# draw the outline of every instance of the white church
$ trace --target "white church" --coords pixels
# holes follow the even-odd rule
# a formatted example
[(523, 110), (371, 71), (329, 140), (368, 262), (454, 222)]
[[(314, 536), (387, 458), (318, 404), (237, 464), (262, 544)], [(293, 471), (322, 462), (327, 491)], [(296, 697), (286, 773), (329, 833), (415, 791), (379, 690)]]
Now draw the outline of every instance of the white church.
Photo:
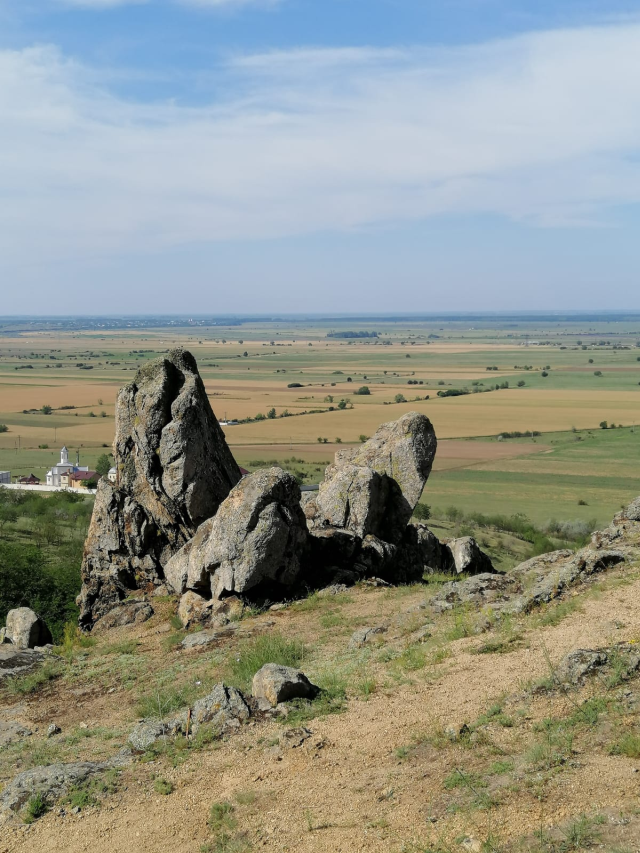
[(69, 474), (84, 472), (89, 472), (88, 466), (79, 466), (79, 464), (74, 465), (68, 462), (68, 449), (63, 445), (60, 461), (47, 472), (46, 479), (46, 485), (60, 488), (69, 486)]

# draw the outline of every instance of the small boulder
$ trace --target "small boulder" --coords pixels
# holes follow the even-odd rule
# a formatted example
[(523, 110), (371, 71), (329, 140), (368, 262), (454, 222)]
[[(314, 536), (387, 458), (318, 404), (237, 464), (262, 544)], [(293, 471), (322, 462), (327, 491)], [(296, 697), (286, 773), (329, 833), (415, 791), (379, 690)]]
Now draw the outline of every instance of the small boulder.
[(20, 649), (28, 649), (43, 645), (51, 641), (51, 635), (45, 624), (34, 611), (26, 607), (20, 607), (9, 611), (6, 620), (6, 636), (14, 646)]
[(558, 682), (562, 684), (569, 684), (578, 685), (590, 674), (596, 670), (606, 665), (608, 661), (608, 655), (605, 650), (577, 649), (566, 655), (562, 660), (558, 666), (555, 673), (555, 677)]
[(311, 683), (307, 677), (301, 671), (294, 668), (271, 663), (267, 663), (254, 675), (252, 687), (252, 694), (261, 706), (267, 705), (274, 708), (280, 703), (296, 698), (312, 699), (319, 694), (319, 688)]
[(132, 601), (123, 604), (114, 608), (107, 613), (96, 622), (93, 630), (98, 633), (103, 631), (134, 624), (140, 624), (148, 620), (155, 613), (152, 607), (148, 602), (142, 601)]
[(349, 643), (349, 648), (354, 649), (361, 648), (372, 641), (377, 637), (387, 631), (386, 626), (375, 626), (371, 627), (367, 627), (356, 630), (352, 636)]
[(236, 688), (227, 686), (223, 683), (218, 683), (213, 689), (210, 694), (195, 703), (192, 710), (192, 726), (195, 733), (200, 725), (207, 723), (211, 723), (216, 727), (222, 730), (229, 727), (234, 727), (247, 720), (250, 715), (250, 710), (242, 694)]
[(0, 795), (0, 811), (9, 812), (17, 812), (25, 805), (33, 795), (40, 794), (46, 799), (50, 801), (66, 794), (71, 787), (80, 785), (89, 778), (105, 769), (105, 765), (93, 762), (79, 762), (66, 764), (53, 764), (46, 766), (38, 766), (22, 772), (7, 784)]
[(479, 547), (475, 539), (467, 536), (450, 540), (446, 546), (451, 555), (454, 571), (459, 574), (464, 573), (473, 574), (490, 573), (495, 571), (491, 560)]
[(211, 616), (212, 600), (204, 598), (194, 591), (189, 590), (182, 595), (179, 603), (177, 614), (184, 628), (188, 628), (194, 625), (207, 623)]
[(47, 739), (61, 733), (61, 729), (56, 723), (51, 723), (47, 728)]
[(160, 720), (144, 720), (138, 724), (129, 735), (128, 741), (131, 747), (138, 752), (144, 752), (160, 739), (175, 734), (180, 726), (176, 725), (175, 721), (169, 722), (164, 722)]

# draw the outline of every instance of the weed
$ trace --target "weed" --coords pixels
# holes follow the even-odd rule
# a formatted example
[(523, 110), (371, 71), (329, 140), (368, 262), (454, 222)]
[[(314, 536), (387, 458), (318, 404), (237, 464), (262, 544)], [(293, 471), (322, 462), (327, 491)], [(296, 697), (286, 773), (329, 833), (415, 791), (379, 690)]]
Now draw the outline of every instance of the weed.
[(497, 761), (490, 765), (488, 772), (491, 775), (500, 775), (512, 771), (514, 767), (514, 763), (509, 760), (504, 760), (500, 761)]
[(5, 683), (7, 692), (11, 695), (27, 695), (35, 693), (52, 681), (62, 676), (65, 670), (63, 665), (57, 661), (47, 662), (40, 668), (28, 674), (7, 679)]
[(139, 642), (134, 639), (121, 641), (122, 642), (107, 645), (99, 649), (98, 654), (103, 655), (131, 655), (136, 653)]
[(318, 679), (321, 690), (319, 695), (312, 701), (301, 699), (293, 700), (290, 704), (291, 709), (286, 719), (286, 723), (293, 726), (300, 725), (310, 719), (344, 711), (346, 704), (346, 684), (344, 680), (335, 674)]
[(257, 798), (257, 794), (253, 791), (250, 790), (246, 791), (238, 791), (234, 794), (234, 798), (239, 805), (250, 805), (254, 804)]
[(97, 800), (89, 785), (81, 785), (83, 786), (72, 787), (67, 795), (66, 802), (73, 808), (85, 808), (91, 805), (97, 804)]
[(537, 620), (537, 625), (544, 627), (557, 625), (566, 618), (576, 612), (581, 610), (581, 605), (580, 601), (577, 597), (544, 606)]
[(475, 649), (470, 651), (474, 654), (505, 654), (520, 648), (522, 644), (522, 634), (514, 634), (510, 636), (487, 641)]
[(169, 622), (171, 626), (174, 630), (179, 631), (183, 630), (183, 625), (181, 620), (178, 615), (175, 614), (170, 617)]
[(256, 672), (266, 663), (274, 663), (294, 667), (299, 666), (303, 659), (305, 652), (304, 646), (301, 642), (289, 639), (277, 633), (264, 635), (244, 641), (230, 658), (228, 665), (231, 678), (237, 686), (243, 689), (248, 689)]
[(367, 678), (355, 685), (355, 689), (356, 693), (363, 698), (366, 699), (370, 696), (375, 693), (377, 685), (375, 679)]
[(594, 828), (596, 824), (604, 822), (602, 816), (597, 816), (594, 818), (589, 818), (583, 814), (581, 817), (571, 823), (567, 829), (563, 831), (565, 840), (561, 845), (560, 849), (564, 851), (575, 850), (583, 850), (595, 844), (599, 839), (599, 834)]
[(451, 790), (458, 787), (467, 787), (470, 785), (477, 787), (486, 787), (486, 782), (480, 777), (475, 774), (466, 774), (456, 768), (451, 774), (445, 778), (443, 785), (446, 790)]
[(472, 625), (468, 614), (463, 611), (454, 612), (453, 623), (445, 633), (445, 638), (450, 641), (454, 641), (462, 638), (469, 637), (472, 633)]
[(136, 706), (136, 712), (139, 717), (162, 719), (168, 714), (175, 710), (189, 704), (195, 693), (195, 688), (190, 687), (182, 689), (174, 687), (158, 687), (155, 691), (140, 697)]
[(635, 759), (640, 758), (640, 735), (632, 733), (627, 733), (614, 742), (609, 748), (609, 752), (614, 755), (623, 755), (629, 758)]
[(218, 832), (222, 830), (231, 830), (235, 829), (237, 825), (237, 821), (234, 815), (235, 810), (232, 804), (228, 802), (216, 802), (211, 805), (208, 823), (210, 828), (214, 832)]
[(23, 816), (24, 823), (28, 824), (32, 823), (43, 815), (49, 810), (50, 806), (46, 798), (41, 792), (36, 792), (29, 800), (26, 806)]
[(410, 753), (410, 746), (402, 746), (395, 749), (394, 752), (395, 757), (402, 761), (408, 757)]
[(154, 790), (158, 793), (162, 795), (168, 795), (172, 793), (174, 789), (174, 787), (172, 783), (163, 778), (159, 777), (154, 780)]

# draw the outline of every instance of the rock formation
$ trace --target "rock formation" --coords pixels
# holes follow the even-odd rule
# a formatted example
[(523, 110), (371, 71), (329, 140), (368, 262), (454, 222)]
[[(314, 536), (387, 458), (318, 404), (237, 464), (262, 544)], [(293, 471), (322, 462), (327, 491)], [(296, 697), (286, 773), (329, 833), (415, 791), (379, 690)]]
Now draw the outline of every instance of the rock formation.
[(444, 546), (422, 525), (408, 524), (431, 470), (437, 443), (429, 418), (414, 412), (381, 426), (361, 447), (339, 450), (317, 493), (301, 502), (301, 491), (294, 478), (277, 467), (259, 471), (242, 478), (212, 411), (192, 355), (177, 349), (143, 367), (117, 397), (114, 450), (117, 484), (100, 480), (82, 566), (81, 626), (120, 624), (134, 615), (137, 622), (153, 613), (149, 604), (122, 610), (121, 603), (131, 589), (166, 588), (181, 596), (180, 615), (183, 624), (210, 624), (216, 610), (208, 602), (235, 595), (272, 600), (343, 579), (353, 584), (360, 577), (373, 576), (391, 583), (418, 581), (426, 570), (491, 571), (491, 563), (470, 539)]
[(192, 537), (201, 523), (214, 515), (240, 477), (240, 471), (228, 448), (221, 429), (212, 411), (193, 356), (179, 348), (151, 362), (138, 371), (133, 382), (119, 391), (116, 406), (116, 430), (114, 452), (117, 480), (115, 485), (103, 478), (99, 484), (83, 559), (80, 625), (87, 628), (121, 601), (129, 590), (163, 581), (165, 563)]
[(259, 471), (244, 478), (231, 492), (214, 517), (203, 524), (194, 538), (175, 555), (167, 566), (167, 580), (176, 592), (181, 593), (187, 588), (209, 592), (217, 599), (232, 593), (245, 593), (264, 583), (288, 587), (295, 581), (300, 570), (300, 562), (307, 536), (306, 521), (300, 505), (300, 489), (292, 475), (276, 467)]

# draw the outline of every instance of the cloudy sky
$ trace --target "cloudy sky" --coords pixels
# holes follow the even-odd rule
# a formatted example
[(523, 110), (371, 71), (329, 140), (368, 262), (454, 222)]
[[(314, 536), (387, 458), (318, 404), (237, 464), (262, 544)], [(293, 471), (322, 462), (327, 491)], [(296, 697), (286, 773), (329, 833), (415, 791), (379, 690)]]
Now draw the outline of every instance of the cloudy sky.
[(186, 313), (235, 312), (640, 309), (640, 2), (603, 0), (23, 0), (0, 0), (0, 313)]

